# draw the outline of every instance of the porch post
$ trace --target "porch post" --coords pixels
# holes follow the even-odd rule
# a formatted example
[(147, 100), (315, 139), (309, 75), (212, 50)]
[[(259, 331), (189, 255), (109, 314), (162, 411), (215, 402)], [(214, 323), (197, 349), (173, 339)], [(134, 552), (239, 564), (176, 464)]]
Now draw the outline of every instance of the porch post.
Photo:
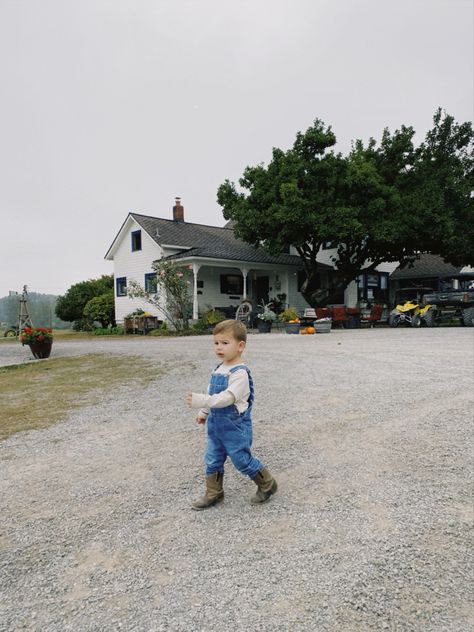
[(193, 320), (198, 320), (198, 305), (197, 284), (197, 278), (198, 272), (201, 266), (196, 263), (192, 263), (193, 277)]
[(242, 274), (243, 278), (243, 299), (244, 301), (247, 297), (247, 277), (249, 270), (248, 268), (244, 267), (240, 267), (240, 270)]
[(284, 274), (285, 275), (282, 274), (283, 279), (284, 281), (282, 284), (282, 290), (284, 287), (284, 290), (283, 290), (286, 295), (286, 303), (285, 308), (290, 306), (290, 292), (289, 273), (287, 269)]

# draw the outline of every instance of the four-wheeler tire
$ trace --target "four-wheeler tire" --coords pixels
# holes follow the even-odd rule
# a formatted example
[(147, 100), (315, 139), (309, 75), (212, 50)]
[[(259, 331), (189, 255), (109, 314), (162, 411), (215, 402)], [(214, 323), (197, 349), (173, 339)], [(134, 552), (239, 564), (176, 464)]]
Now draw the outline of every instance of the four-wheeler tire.
[(3, 335), (5, 337), (14, 337), (16, 336), (16, 332), (15, 329), (8, 329), (7, 331), (6, 329)]
[(421, 326), (421, 318), (419, 314), (412, 316), (411, 325), (412, 327), (417, 328)]
[(474, 326), (474, 307), (469, 307), (462, 310), (462, 318), (464, 326)]
[(437, 310), (433, 309), (429, 309), (425, 314), (424, 317), (425, 323), (427, 327), (435, 327), (439, 325), (439, 321), (437, 318)]
[(400, 314), (390, 314), (389, 317), (388, 322), (389, 326), (394, 328), (399, 326), (400, 322)]

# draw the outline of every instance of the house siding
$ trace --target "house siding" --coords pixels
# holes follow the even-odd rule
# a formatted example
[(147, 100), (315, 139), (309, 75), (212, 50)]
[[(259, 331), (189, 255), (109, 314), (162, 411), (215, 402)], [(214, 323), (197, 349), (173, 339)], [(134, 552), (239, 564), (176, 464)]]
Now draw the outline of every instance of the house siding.
[[(162, 319), (162, 314), (154, 307), (142, 299), (132, 299), (127, 296), (121, 297), (116, 296), (115, 279), (122, 277), (127, 277), (127, 286), (132, 279), (136, 281), (144, 288), (144, 274), (152, 271), (151, 262), (162, 257), (162, 248), (132, 219), (114, 255), (114, 286), (116, 322), (122, 325), (125, 316), (137, 309), (142, 309)], [(141, 229), (142, 250), (132, 251), (131, 233)]]

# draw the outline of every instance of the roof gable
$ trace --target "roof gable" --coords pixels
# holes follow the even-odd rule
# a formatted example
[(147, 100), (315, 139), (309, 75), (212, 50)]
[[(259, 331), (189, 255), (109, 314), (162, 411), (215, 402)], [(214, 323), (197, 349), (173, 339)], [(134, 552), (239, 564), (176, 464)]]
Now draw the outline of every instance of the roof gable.
[(134, 213), (130, 213), (118, 233), (107, 253), (105, 258), (113, 258), (114, 251), (123, 234), (128, 228), (130, 219), (137, 223), (159, 246), (164, 247), (168, 246), (184, 250), (172, 256), (177, 259), (187, 257), (221, 259), (260, 263), (299, 266), (303, 265), (298, 255), (283, 254), (274, 256), (262, 248), (256, 248), (236, 238), (232, 228), (212, 226), (187, 222), (180, 222)]

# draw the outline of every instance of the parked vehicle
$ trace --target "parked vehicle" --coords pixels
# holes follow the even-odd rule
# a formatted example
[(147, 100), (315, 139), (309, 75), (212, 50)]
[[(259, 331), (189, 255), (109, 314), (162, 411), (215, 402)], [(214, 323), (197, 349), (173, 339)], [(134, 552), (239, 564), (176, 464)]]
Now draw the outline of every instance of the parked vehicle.
[(18, 336), (18, 327), (16, 326), (8, 326), (4, 329), (3, 333), (3, 337), (14, 337)]
[(460, 274), (451, 275), (444, 277), (440, 277), (438, 291), (427, 292), (424, 297), (424, 301), (434, 307), (433, 308), (431, 323), (427, 322), (428, 326), (435, 326), (444, 320), (449, 320), (455, 317), (459, 317), (461, 322), (465, 326), (474, 326), (474, 273), (458, 273)]
[(427, 324), (433, 317), (433, 312), (430, 304), (424, 301), (424, 296), (425, 292), (433, 292), (432, 288), (418, 287), (412, 287), (410, 288), (401, 288), (395, 292), (395, 306), (389, 316), (388, 322), (390, 327), (397, 327), (400, 325), (409, 325), (413, 327), (419, 327), (423, 323)]

